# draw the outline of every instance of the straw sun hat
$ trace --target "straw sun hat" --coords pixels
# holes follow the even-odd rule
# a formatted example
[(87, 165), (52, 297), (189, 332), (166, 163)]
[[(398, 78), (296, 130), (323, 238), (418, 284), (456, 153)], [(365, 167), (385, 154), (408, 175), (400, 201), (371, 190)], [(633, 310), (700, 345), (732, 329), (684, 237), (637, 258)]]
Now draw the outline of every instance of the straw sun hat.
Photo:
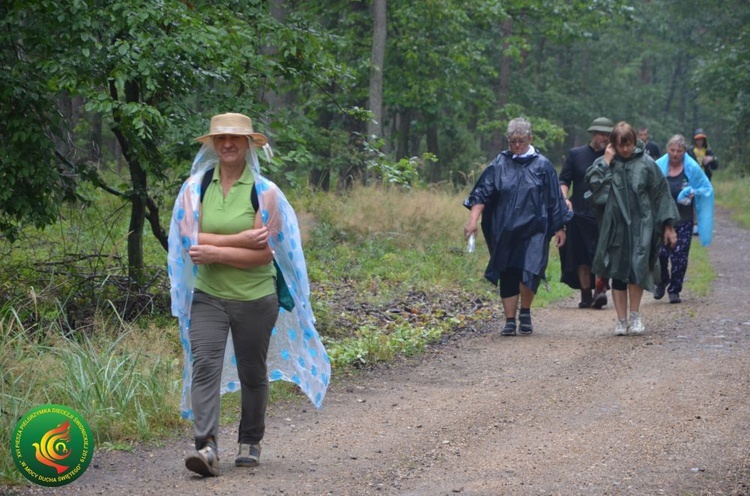
[(268, 142), (267, 138), (263, 134), (254, 132), (252, 126), (252, 122), (250, 118), (242, 114), (236, 113), (226, 113), (213, 116), (210, 122), (210, 129), (208, 134), (196, 138), (196, 141), (205, 144), (210, 142), (214, 136), (224, 134), (248, 136), (256, 146), (263, 146)]

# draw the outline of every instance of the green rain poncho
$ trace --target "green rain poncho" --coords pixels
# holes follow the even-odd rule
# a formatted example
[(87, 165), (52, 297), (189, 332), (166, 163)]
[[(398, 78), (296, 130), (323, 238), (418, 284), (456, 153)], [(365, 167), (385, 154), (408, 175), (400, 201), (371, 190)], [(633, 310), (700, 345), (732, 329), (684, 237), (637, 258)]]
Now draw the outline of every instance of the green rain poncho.
[(664, 225), (674, 225), (680, 217), (664, 176), (649, 154), (645, 154), (642, 142), (638, 141), (632, 156), (626, 160), (616, 155), (609, 166), (601, 156), (588, 168), (585, 179), (589, 187), (589, 197), (600, 227), (600, 231), (592, 271), (601, 277), (621, 280), (652, 291), (660, 276), (658, 253), (663, 237)]

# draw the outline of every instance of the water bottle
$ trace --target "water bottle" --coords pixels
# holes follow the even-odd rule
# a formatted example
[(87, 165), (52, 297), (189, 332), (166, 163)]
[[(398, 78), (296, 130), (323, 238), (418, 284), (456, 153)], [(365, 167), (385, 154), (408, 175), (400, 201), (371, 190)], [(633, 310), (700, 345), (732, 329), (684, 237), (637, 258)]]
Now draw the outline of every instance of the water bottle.
[(473, 233), (469, 236), (467, 246), (467, 252), (472, 254), (475, 250), (476, 244), (476, 237), (474, 233)]

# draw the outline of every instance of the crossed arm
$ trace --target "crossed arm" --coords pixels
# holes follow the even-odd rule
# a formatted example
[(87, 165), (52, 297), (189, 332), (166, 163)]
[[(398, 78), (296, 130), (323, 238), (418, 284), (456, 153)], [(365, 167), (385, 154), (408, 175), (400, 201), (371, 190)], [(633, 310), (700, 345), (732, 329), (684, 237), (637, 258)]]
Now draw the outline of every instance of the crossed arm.
[(226, 235), (212, 233), (198, 232), (198, 243), (189, 248), (189, 254), (195, 265), (220, 263), (242, 269), (265, 265), (272, 261), (273, 255), (268, 242), (269, 233), (268, 228), (262, 225), (260, 213), (257, 212), (254, 221), (254, 227), (235, 234)]

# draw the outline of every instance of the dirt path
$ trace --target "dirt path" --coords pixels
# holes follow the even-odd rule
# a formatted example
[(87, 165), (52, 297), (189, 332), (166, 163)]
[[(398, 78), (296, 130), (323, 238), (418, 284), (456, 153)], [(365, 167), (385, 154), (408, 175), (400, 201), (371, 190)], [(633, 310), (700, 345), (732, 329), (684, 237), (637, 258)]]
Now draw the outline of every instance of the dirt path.
[(220, 442), (223, 476), (209, 480), (192, 476), (182, 465), (191, 439), (158, 448), (139, 449), (134, 453), (97, 453), (89, 470), (74, 484), (54, 490), (30, 487), (24, 494), (180, 495), (203, 494), (365, 495), (374, 494), (415, 495), (750, 495), (750, 307), (746, 297), (750, 283), (750, 231), (738, 229), (720, 212), (710, 256), (718, 275), (712, 295), (700, 299), (685, 292), (681, 306), (644, 297), (643, 312), (648, 334), (640, 337), (613, 337), (614, 313), (610, 303), (603, 311), (577, 309), (574, 298), (534, 312), (536, 330), (531, 337), (499, 338), (497, 318), (469, 337), (457, 338), (416, 360), (334, 383), (320, 411), (304, 403), (274, 405), (270, 413), (261, 466), (253, 470), (233, 467), (235, 430), (225, 427)]

